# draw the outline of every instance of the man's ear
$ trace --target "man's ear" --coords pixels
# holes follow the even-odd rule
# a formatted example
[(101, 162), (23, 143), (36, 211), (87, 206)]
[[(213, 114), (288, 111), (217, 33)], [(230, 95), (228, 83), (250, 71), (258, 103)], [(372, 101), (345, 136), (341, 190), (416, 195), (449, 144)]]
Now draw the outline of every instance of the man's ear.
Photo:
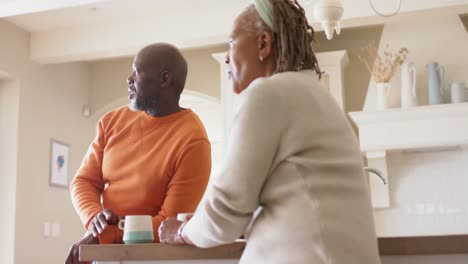
[(170, 72), (166, 70), (161, 73), (161, 86), (164, 87), (169, 87), (171, 85), (173, 78), (171, 72)]
[(272, 36), (270, 32), (265, 31), (261, 33), (260, 34), (257, 39), (258, 52), (259, 60), (263, 61), (268, 57), (272, 55)]

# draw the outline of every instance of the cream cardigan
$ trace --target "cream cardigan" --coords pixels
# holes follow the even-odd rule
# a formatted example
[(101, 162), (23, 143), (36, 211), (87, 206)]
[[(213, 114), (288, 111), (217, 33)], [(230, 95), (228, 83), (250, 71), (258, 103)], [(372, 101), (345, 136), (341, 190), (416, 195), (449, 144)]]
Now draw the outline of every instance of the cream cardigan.
[(240, 96), (240, 103), (233, 122), (225, 160), (220, 174), (214, 177), (208, 189), (203, 203), (195, 215), (184, 228), (184, 234), (199, 247), (211, 247), (234, 241), (245, 233), (247, 244), (240, 263), (265, 264), (285, 263), (290, 264), (375, 264), (380, 263), (367, 182), (364, 176), (358, 142), (344, 114), (326, 89), (322, 87), (311, 70), (297, 72), (287, 72), (255, 80)]

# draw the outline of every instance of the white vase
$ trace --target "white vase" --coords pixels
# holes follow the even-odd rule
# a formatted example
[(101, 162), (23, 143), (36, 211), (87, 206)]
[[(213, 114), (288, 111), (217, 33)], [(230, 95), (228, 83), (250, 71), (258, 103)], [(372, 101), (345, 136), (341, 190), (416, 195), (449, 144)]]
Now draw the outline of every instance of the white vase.
[(403, 63), (401, 66), (401, 108), (407, 108), (412, 107), (417, 105), (416, 82), (416, 69), (412, 63)]
[(376, 86), (377, 91), (376, 106), (376, 110), (384, 110), (389, 108), (389, 100), (388, 96), (390, 91), (390, 84), (388, 83), (377, 83)]

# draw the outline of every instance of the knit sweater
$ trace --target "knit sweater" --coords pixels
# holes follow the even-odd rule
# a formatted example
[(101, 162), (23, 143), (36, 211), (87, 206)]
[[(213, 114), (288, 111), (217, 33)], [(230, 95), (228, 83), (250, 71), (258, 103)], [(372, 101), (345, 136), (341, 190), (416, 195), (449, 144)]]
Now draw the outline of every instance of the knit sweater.
[[(207, 135), (199, 118), (190, 110), (186, 110), (164, 117), (153, 117), (143, 112), (132, 112), (127, 107), (123, 107), (106, 114), (98, 123), (97, 134), (71, 184), (71, 192), (73, 204), (81, 219), (86, 229), (96, 214), (104, 209), (109, 209), (119, 215), (153, 215), (153, 227), (155, 242), (159, 241), (157, 230), (161, 221), (170, 216), (174, 217), (180, 212), (194, 212), (204, 193), (209, 177), (211, 169), (211, 150)], [(99, 237), (100, 243), (120, 243), (122, 239), (122, 231), (118, 229), (116, 225), (110, 225)]]
[(297, 72), (287, 72), (256, 80), (240, 94), (238, 109), (235, 113), (222, 172), (214, 176), (199, 210), (183, 229), (183, 234), (199, 247), (211, 247), (231, 242), (245, 234), (247, 241), (240, 263), (265, 264), (311, 264), (380, 264), (368, 186), (364, 176), (358, 142), (344, 114), (327, 90), (322, 87), (312, 70)]

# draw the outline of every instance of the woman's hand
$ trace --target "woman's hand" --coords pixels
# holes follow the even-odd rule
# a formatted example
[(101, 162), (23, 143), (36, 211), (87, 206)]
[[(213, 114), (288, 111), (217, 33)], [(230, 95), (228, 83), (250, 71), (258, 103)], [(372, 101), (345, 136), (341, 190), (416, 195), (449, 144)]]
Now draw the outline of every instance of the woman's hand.
[(182, 237), (182, 230), (185, 223), (177, 220), (174, 218), (168, 218), (162, 222), (161, 223), (158, 230), (159, 238), (159, 239), (161, 243), (177, 244), (187, 244)]

